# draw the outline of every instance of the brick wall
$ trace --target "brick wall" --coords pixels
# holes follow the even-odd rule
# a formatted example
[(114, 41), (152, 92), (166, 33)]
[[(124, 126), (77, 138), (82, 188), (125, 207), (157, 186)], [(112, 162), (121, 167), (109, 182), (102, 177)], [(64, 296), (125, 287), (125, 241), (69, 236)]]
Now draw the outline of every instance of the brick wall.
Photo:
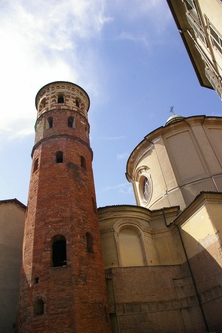
[[(23, 265), (21, 273), (19, 312), (17, 326), (17, 332), (53, 333), (57, 332), (100, 333), (109, 332), (109, 323), (104, 270), (101, 248), (100, 236), (96, 208), (96, 203), (92, 167), (92, 154), (87, 133), (90, 128), (85, 115), (87, 110), (80, 110), (76, 107), (68, 109), (58, 105), (58, 109), (47, 110), (39, 115), (36, 127), (36, 139), (32, 154), (33, 158), (33, 164), (30, 185), (25, 231), (23, 254)], [(66, 239), (66, 260), (63, 266), (53, 267), (52, 248), (53, 237), (60, 235)], [(67, 119), (71, 114), (75, 120), (75, 124), (73, 128), (68, 127)], [(86, 233), (90, 233), (93, 244), (88, 249)], [(58, 151), (63, 153), (62, 162), (58, 163), (55, 156)], [(53, 117), (53, 124), (51, 128), (46, 127), (48, 116)], [(56, 89), (61, 90), (62, 85), (56, 84)], [(54, 102), (55, 91), (51, 87)], [(65, 96), (67, 90), (62, 90)], [(49, 93), (48, 100), (52, 98)], [(38, 158), (38, 164), (34, 163)], [(43, 310), (40, 308), (43, 303)]]
[(118, 328), (113, 332), (126, 333), (130, 333), (137, 332), (141, 333), (166, 332), (204, 332), (205, 328), (198, 302), (190, 275), (186, 264), (182, 265), (143, 267), (130, 267), (114, 268), (106, 271), (108, 284), (113, 284), (109, 289), (110, 309), (117, 321)]
[(216, 241), (205, 249), (199, 246), (200, 252), (190, 260), (191, 267), (197, 287), (198, 293), (200, 297), (202, 303), (203, 309), (210, 331), (215, 332), (222, 332), (222, 319), (221, 315), (222, 311), (222, 271), (221, 269), (222, 263), (221, 246), (219, 241)]

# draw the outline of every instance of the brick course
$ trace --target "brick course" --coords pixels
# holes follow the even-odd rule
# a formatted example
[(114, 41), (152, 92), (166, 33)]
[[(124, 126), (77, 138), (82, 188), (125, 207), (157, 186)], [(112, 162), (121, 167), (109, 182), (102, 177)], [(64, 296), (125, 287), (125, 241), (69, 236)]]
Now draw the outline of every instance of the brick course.
[(107, 272), (113, 284), (113, 291), (115, 295), (115, 303), (110, 303), (110, 309), (116, 316), (118, 323), (118, 333), (130, 333), (137, 332), (141, 333), (166, 332), (166, 333), (173, 332), (177, 333), (187, 332), (191, 333), (196, 332), (205, 332), (205, 328), (201, 313), (187, 264), (182, 265), (173, 265), (142, 267), (120, 267), (109, 269)]

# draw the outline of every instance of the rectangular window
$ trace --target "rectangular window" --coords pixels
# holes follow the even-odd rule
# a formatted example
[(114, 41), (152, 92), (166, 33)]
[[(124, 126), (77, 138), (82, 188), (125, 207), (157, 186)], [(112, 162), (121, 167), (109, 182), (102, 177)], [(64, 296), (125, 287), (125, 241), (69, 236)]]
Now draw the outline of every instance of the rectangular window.
[(197, 36), (198, 37), (200, 38), (202, 42), (206, 45), (206, 40), (204, 31), (202, 30), (200, 25), (199, 25), (197, 21), (199, 20), (196, 20), (191, 16), (189, 12), (186, 13), (186, 14), (189, 25), (191, 26), (194, 31), (194, 32)]
[(199, 20), (200, 20), (197, 9), (193, 0), (185, 0), (185, 4), (186, 8), (192, 16), (193, 16)]
[(193, 0), (185, 0), (186, 4), (188, 4), (191, 8), (195, 8), (195, 6), (193, 2)]
[(222, 86), (220, 82), (218, 80), (215, 74), (213, 74), (213, 73), (210, 69), (206, 68), (205, 69), (205, 74), (207, 78), (211, 84), (212, 86), (219, 96), (222, 101)]
[(209, 25), (210, 35), (212, 43), (218, 50), (222, 55), (222, 38), (216, 30), (210, 23)]

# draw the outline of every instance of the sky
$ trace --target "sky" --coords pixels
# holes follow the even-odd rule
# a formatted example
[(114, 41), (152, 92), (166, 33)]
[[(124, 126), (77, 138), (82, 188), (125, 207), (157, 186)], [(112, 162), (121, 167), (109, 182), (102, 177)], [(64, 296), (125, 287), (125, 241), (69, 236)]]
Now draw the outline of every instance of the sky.
[(132, 186), (126, 179), (125, 175), (127, 159), (137, 145), (148, 133), (165, 124), (170, 115), (170, 108), (174, 106), (174, 112), (185, 117), (195, 115), (222, 116), (222, 102), (214, 91), (201, 87), (199, 83), (169, 9), (166, 0), (61, 0), (0, 0), (0, 38), (1, 42), (0, 63), (0, 152), (1, 156), (0, 167), (0, 200), (16, 198), (23, 203), (27, 203), (31, 164), (30, 154), (34, 141), (34, 125), (36, 118), (35, 97), (40, 88), (50, 82), (63, 80), (75, 83), (83, 88), (88, 94), (90, 98), (89, 122), (91, 127), (90, 140), (94, 154), (93, 163), (94, 176), (98, 207), (123, 204), (136, 204)]

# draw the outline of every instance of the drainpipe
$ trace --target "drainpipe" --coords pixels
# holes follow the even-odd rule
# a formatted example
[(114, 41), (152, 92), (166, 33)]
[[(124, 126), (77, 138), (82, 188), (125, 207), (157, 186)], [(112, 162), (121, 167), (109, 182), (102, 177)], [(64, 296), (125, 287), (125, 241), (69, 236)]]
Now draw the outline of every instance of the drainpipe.
[(206, 318), (204, 312), (200, 297), (198, 291), (195, 279), (192, 271), (188, 257), (186, 250), (181, 233), (179, 226), (174, 221), (169, 225), (167, 225), (167, 223), (165, 213), (163, 208), (162, 210), (163, 216), (165, 224), (167, 228), (172, 224), (174, 224), (176, 227), (177, 228), (180, 239), (183, 249), (186, 259), (186, 260), (191, 277), (194, 287), (198, 302), (202, 315), (205, 325), (206, 329), (208, 333), (210, 332)]

